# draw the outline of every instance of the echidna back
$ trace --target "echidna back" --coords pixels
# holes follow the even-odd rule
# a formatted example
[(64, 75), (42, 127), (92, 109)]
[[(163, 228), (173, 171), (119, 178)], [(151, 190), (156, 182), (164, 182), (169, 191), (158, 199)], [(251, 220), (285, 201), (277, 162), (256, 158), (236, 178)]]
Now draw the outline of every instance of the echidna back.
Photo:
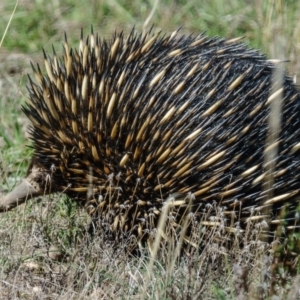
[[(193, 218), (200, 220), (207, 211), (207, 206), (212, 204), (224, 214), (227, 221), (224, 227), (233, 228), (239, 222), (243, 224), (248, 221), (260, 220), (266, 217), (263, 212), (266, 207), (271, 209), (270, 222), (275, 225), (281, 217), (289, 221), (290, 229), (296, 229), (295, 214), (299, 198), (300, 96), (290, 78), (284, 77), (282, 95), (282, 124), (278, 138), (273, 145), (265, 144), (269, 130), (268, 117), (274, 95), (270, 94), (271, 80), (274, 65), (255, 50), (250, 49), (234, 40), (210, 38), (204, 35), (185, 37), (153, 35), (138, 36), (132, 32), (127, 38), (117, 33), (111, 41), (102, 40), (93, 34), (80, 42), (79, 50), (72, 49), (65, 43), (63, 55), (59, 58), (54, 53), (52, 57), (45, 55), (46, 76), (38, 66), (35, 70), (36, 82), (30, 81), (30, 101), (23, 111), (32, 122), (32, 136), (35, 161), (51, 179), (51, 191), (62, 191), (86, 205), (91, 215), (101, 220), (101, 224), (114, 234), (130, 231), (142, 239), (154, 230), (166, 199), (173, 198), (170, 212), (174, 228), (181, 223), (186, 211), (193, 212)], [(274, 182), (271, 189), (266, 189), (266, 168), (264, 161), (266, 153), (276, 145), (278, 153), (272, 175)], [(280, 213), (283, 207), (290, 213), (283, 217)]]

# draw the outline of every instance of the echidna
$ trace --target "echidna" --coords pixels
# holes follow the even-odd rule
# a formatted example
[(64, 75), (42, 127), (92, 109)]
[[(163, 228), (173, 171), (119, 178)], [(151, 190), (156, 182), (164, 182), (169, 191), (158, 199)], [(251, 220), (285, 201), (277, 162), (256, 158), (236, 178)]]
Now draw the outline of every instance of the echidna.
[[(289, 213), (284, 216), (288, 229), (296, 229), (297, 223), (296, 213), (300, 195), (300, 95), (290, 78), (285, 75), (281, 90), (271, 93), (271, 81), (274, 64), (256, 50), (250, 49), (236, 39), (209, 38), (205, 34), (178, 37), (177, 31), (170, 35), (138, 35), (132, 31), (126, 39), (122, 33), (115, 34), (111, 40), (103, 40), (92, 33), (84, 40), (82, 35), (78, 51), (69, 47), (66, 38), (63, 55), (58, 58), (54, 50), (52, 58), (44, 53), (45, 75), (38, 66), (33, 68), (36, 82), (29, 78), (29, 100), (23, 110), (32, 123), (31, 131), (34, 154), (26, 179), (2, 200), (0, 210), (6, 211), (34, 196), (60, 191), (85, 205), (94, 220), (98, 219), (101, 225), (114, 236), (129, 232), (140, 240), (147, 237), (156, 226), (165, 201), (171, 199), (171, 215), (174, 228), (178, 227), (187, 211), (200, 220), (205, 206), (214, 203), (220, 208), (228, 221), (226, 225), (230, 230), (235, 223), (265, 218), (264, 209), (270, 207), (269, 224), (278, 224), (282, 218), (282, 207)], [(267, 144), (269, 107), (276, 95), (282, 92), (282, 123), (278, 137), (273, 144)], [(266, 185), (267, 172), (265, 162), (266, 153), (276, 146), (278, 154), (273, 163), (271, 194)]]

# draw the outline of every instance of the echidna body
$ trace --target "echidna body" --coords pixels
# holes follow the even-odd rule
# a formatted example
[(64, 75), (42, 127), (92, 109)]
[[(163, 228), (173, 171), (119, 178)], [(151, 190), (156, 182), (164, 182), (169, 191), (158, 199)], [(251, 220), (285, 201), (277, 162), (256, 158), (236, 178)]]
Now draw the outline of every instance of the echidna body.
[[(283, 206), (290, 212), (285, 218), (292, 229), (298, 227), (295, 216), (300, 196), (300, 95), (290, 78), (284, 76), (282, 88), (282, 124), (275, 143), (267, 146), (269, 107), (276, 95), (271, 93), (271, 77), (275, 66), (262, 55), (235, 40), (209, 38), (203, 34), (195, 37), (177, 37), (176, 32), (169, 36), (153, 35), (137, 35), (132, 32), (126, 39), (122, 34), (117, 34), (108, 42), (92, 34), (80, 42), (79, 50), (72, 49), (65, 43), (63, 57), (45, 55), (45, 75), (38, 67), (34, 69), (36, 81), (30, 80), (28, 105), (23, 110), (32, 123), (31, 131), (34, 150), (34, 156), (25, 181), (28, 189), (22, 194), (23, 185), (2, 200), (2, 208), (9, 209), (29, 196), (59, 191), (83, 203), (93, 218), (99, 218), (101, 224), (116, 237), (119, 233), (129, 232), (141, 239), (147, 236), (156, 226), (165, 201), (172, 198), (171, 211), (173, 227), (181, 223), (188, 206), (194, 217), (200, 219), (207, 204), (216, 203), (228, 220), (226, 227), (253, 219), (253, 208), (257, 212), (256, 219), (264, 218), (263, 208), (270, 207), (270, 224), (277, 224), (281, 217), (280, 212)], [(277, 150), (271, 190), (266, 188), (266, 177), (265, 154), (275, 145)]]

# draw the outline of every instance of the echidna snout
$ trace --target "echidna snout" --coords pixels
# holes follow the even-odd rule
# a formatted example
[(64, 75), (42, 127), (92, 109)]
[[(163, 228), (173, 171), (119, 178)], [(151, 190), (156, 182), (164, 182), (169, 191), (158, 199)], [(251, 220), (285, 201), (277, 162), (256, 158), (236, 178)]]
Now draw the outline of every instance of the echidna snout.
[(80, 41), (79, 50), (72, 49), (65, 40), (64, 53), (58, 57), (55, 53), (51, 56), (44, 54), (45, 75), (38, 66), (33, 67), (35, 80), (29, 79), (29, 100), (23, 111), (33, 124), (31, 129), (34, 151), (34, 158), (27, 177), (21, 186), (2, 199), (0, 210), (7, 210), (19, 204), (26, 198), (57, 191), (63, 192), (85, 205), (93, 218), (99, 218), (102, 224), (112, 233), (131, 231), (141, 240), (156, 226), (164, 203), (168, 197), (173, 197), (171, 214), (173, 226), (178, 226), (189, 205), (194, 217), (201, 220), (204, 205), (216, 203), (227, 219), (227, 228), (238, 222), (244, 223), (253, 219), (252, 210), (258, 212), (265, 207), (271, 207), (270, 220), (271, 230), (281, 217), (281, 208), (285, 207), (289, 213), (285, 217), (291, 231), (297, 228), (295, 213), (299, 202), (300, 96), (291, 79), (285, 75), (282, 88), (282, 126), (276, 144), (278, 151), (273, 174), (272, 198), (267, 198), (269, 192), (265, 187), (266, 172), (264, 166), (265, 149), (274, 145), (267, 145), (269, 105), (274, 95), (270, 95), (271, 79), (274, 65), (258, 52), (234, 40), (207, 37), (203, 34), (195, 37), (179, 37), (177, 32), (170, 35), (136, 35), (133, 31), (126, 39), (121, 32), (109, 40), (103, 40), (93, 34)]

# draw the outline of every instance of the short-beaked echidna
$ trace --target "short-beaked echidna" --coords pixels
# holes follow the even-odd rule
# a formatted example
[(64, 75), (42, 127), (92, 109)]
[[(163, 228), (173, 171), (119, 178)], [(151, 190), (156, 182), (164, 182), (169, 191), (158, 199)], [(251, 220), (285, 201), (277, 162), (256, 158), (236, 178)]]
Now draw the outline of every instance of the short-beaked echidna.
[[(138, 35), (133, 32), (125, 38), (123, 34), (117, 34), (110, 40), (103, 40), (92, 33), (85, 39), (81, 38), (78, 50), (70, 48), (66, 39), (63, 55), (59, 58), (54, 51), (52, 58), (44, 53), (45, 75), (38, 66), (33, 68), (36, 82), (30, 79), (28, 103), (23, 110), (32, 123), (31, 133), (34, 151), (34, 156), (26, 179), (13, 191), (2, 199), (0, 210), (6, 211), (32, 197), (47, 193), (59, 191), (84, 204), (93, 218), (99, 218), (101, 224), (114, 236), (128, 231), (139, 239), (146, 237), (156, 226), (165, 201), (171, 198), (171, 213), (173, 227), (178, 226), (187, 210), (200, 220), (206, 205), (215, 203), (229, 222), (224, 225), (231, 229), (236, 222), (265, 218), (263, 208), (270, 207), (270, 224), (277, 224), (282, 217), (280, 213), (282, 207), (286, 208), (289, 228), (296, 229), (296, 211), (300, 195), (300, 96), (291, 79), (285, 76), (281, 90), (271, 93), (271, 81), (274, 64), (257, 51), (249, 48), (235, 39), (210, 38), (203, 34), (198, 36), (178, 37), (177, 31), (170, 35)], [(269, 128), (268, 118), (271, 102), (282, 92), (281, 127), (277, 138), (273, 144), (266, 144)], [(266, 153), (276, 146), (278, 154), (273, 171), (272, 198), (268, 197), (270, 189), (265, 188), (267, 175), (265, 163)], [(258, 213), (253, 216), (253, 209)]]

